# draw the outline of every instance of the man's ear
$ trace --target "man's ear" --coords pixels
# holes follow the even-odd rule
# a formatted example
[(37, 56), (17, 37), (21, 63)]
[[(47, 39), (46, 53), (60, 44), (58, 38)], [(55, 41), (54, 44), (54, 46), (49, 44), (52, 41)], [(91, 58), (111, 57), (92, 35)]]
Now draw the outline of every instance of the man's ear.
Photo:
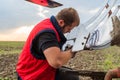
[(64, 24), (64, 20), (59, 20), (58, 22), (61, 27), (64, 27), (65, 23)]

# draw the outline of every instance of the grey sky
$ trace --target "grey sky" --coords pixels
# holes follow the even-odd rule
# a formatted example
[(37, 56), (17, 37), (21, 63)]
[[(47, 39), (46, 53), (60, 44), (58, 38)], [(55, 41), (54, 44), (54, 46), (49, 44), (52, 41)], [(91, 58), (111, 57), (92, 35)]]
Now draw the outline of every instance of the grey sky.
[[(20, 28), (22, 26), (26, 26), (30, 27), (29, 26), (37, 24), (37, 23), (43, 19), (52, 16), (50, 15), (54, 15), (58, 13), (57, 12), (66, 7), (71, 7), (75, 8), (78, 12), (80, 16), (81, 22), (82, 23), (83, 23), (89, 19), (90, 17), (94, 15), (101, 6), (102, 4), (105, 0), (54, 0), (63, 4), (63, 6), (56, 8), (53, 9), (39, 6), (38, 5), (27, 2), (24, 0), (1, 0), (0, 11), (0, 34), (6, 34), (11, 30), (12, 32), (12, 29)], [(118, 3), (120, 3), (120, 0), (118, 0), (117, 4)]]
[[(1, 16), (0, 14), (0, 19), (1, 25), (0, 23), (0, 28), (4, 30), (4, 29), (8, 29), (17, 27), (27, 24), (29, 25), (34, 24), (39, 20), (41, 20), (41, 18), (37, 15), (36, 15), (38, 12), (37, 8), (35, 8), (39, 6), (37, 5), (35, 5), (30, 3), (23, 0), (2, 0), (1, 3), (0, 12)], [(99, 4), (100, 6), (100, 3), (102, 0), (95, 4), (93, 5), (92, 3), (96, 0), (91, 0), (91, 4), (83, 0), (76, 1), (76, 2), (72, 0), (66, 1), (66, 2), (61, 0), (61, 1), (59, 0), (55, 0), (60, 2), (63, 3), (64, 6), (62, 7), (57, 8), (53, 9), (43, 8), (51, 11), (47, 14), (49, 15), (46, 14), (46, 16), (48, 16), (49, 17), (52, 13), (54, 16), (55, 12), (59, 12), (57, 11), (65, 7), (73, 7), (75, 8), (80, 12), (81, 9), (84, 9), (89, 11), (89, 10), (93, 8), (94, 9), (93, 7), (100, 7), (96, 5), (98, 5)]]

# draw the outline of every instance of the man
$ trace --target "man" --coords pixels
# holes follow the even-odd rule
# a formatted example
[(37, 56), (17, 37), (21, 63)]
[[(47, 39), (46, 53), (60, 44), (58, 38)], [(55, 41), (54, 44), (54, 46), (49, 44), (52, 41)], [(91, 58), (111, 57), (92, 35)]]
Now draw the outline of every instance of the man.
[(42, 21), (35, 26), (28, 37), (28, 38), (19, 57), (17, 65), (16, 70), (18, 74), (18, 80), (56, 80), (60, 79), (58, 73), (58, 68), (59, 68), (68, 62), (74, 55), (75, 54), (70, 51), (72, 50), (63, 51), (61, 50), (62, 46), (66, 41), (66, 39), (64, 35), (62, 34), (65, 33), (70, 32), (74, 27), (79, 25), (80, 20), (78, 14), (76, 10), (72, 8), (66, 8), (62, 10), (54, 17), (53, 15), (49, 20), (49, 18)]
[(109, 70), (105, 76), (105, 80), (112, 80), (114, 78), (120, 78), (120, 68), (118, 66), (118, 68), (110, 70)]

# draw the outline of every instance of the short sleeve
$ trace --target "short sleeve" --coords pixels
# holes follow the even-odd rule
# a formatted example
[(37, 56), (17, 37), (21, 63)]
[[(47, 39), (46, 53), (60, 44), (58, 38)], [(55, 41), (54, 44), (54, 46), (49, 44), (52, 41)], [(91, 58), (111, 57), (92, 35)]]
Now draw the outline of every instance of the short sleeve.
[(43, 32), (45, 33), (41, 33), (39, 36), (38, 44), (39, 48), (39, 50), (45, 51), (44, 50), (50, 47), (55, 47), (53, 46), (59, 47), (59, 44), (56, 37), (55, 33), (47, 32)]

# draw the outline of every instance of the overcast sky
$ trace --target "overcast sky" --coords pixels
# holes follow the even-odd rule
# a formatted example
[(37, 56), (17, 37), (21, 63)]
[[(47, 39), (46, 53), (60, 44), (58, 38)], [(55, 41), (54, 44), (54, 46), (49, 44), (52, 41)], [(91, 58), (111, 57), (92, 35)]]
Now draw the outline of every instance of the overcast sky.
[[(80, 18), (81, 23), (84, 23), (86, 21), (96, 13), (102, 6), (105, 0), (54, 0), (63, 4), (63, 6), (55, 8), (50, 8), (44, 7), (34, 4), (27, 2), (23, 0), (1, 0), (0, 11), (0, 40), (3, 40), (8, 41), (6, 40), (15, 41), (22, 41), (26, 40), (27, 37), (30, 31), (34, 26), (35, 25), (42, 20), (46, 18), (52, 16), (50, 15), (55, 15), (62, 9), (68, 7), (72, 7), (76, 9), (78, 11)], [(117, 3), (120, 3), (120, 0), (118, 0)]]

